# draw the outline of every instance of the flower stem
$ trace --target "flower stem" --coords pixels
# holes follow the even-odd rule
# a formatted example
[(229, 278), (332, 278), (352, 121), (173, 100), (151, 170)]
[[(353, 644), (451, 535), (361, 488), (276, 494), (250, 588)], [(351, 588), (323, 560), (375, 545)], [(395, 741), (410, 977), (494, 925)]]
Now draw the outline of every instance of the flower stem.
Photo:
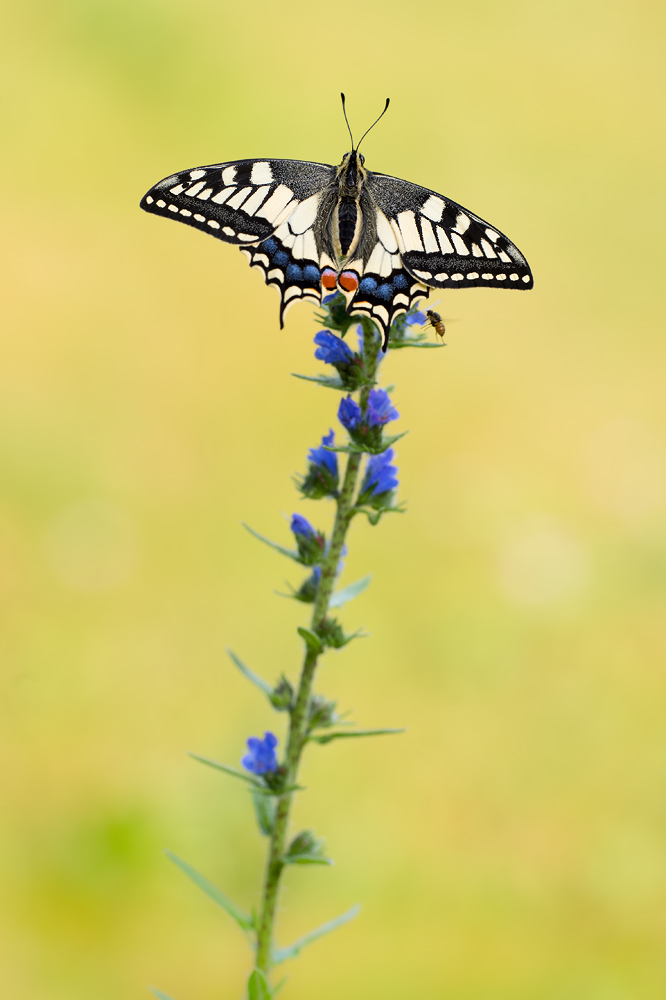
[[(292, 792), (288, 791), (278, 797), (266, 868), (262, 906), (257, 927), (257, 946), (256, 967), (266, 974), (270, 970), (273, 932), (280, 880), (283, 868)], [(348, 458), (342, 487), (338, 496), (336, 514), (328, 552), (323, 564), (311, 621), (311, 629), (315, 634), (326, 618), (347, 533), (353, 514), (354, 499), (361, 461), (361, 454), (351, 453)], [(286, 753), (284, 763), (286, 771), (284, 778), (285, 788), (292, 788), (296, 783), (300, 760), (307, 739), (309, 703), (319, 654), (308, 647), (304, 660), (295, 703), (291, 711)], [(373, 322), (364, 318), (362, 322), (366, 371), (371, 381), (375, 378), (379, 347)], [(360, 393), (360, 409), (365, 413), (371, 386), (364, 386)]]

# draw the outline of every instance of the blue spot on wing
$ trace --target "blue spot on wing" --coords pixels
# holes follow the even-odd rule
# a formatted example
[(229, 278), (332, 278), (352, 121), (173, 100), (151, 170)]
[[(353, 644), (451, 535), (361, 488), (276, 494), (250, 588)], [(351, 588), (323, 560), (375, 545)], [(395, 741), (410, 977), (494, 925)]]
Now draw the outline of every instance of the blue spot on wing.
[(358, 290), (366, 294), (373, 294), (377, 287), (377, 282), (374, 278), (370, 277), (364, 277), (361, 281)]

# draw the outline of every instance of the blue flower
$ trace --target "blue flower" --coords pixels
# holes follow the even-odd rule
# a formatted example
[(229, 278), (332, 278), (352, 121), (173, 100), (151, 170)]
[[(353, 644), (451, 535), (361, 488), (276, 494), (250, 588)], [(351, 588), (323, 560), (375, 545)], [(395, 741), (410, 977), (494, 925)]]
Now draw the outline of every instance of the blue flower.
[(426, 315), (420, 311), (416, 311), (415, 313), (409, 314), (405, 317), (405, 325), (424, 325), (426, 321)]
[(361, 423), (362, 415), (360, 407), (352, 397), (349, 395), (341, 400), (338, 412), (338, 418), (345, 428), (350, 431), (356, 430)]
[(345, 342), (328, 330), (322, 330), (315, 335), (314, 343), (319, 345), (314, 357), (334, 366), (341, 365), (346, 366), (354, 362), (354, 354)]
[(252, 736), (247, 741), (248, 753), (242, 759), (242, 766), (252, 773), (258, 775), (264, 775), (278, 770), (278, 764), (275, 749), (279, 743), (275, 735), (270, 732), (266, 732), (263, 740)]
[(291, 521), (291, 530), (298, 539), (299, 536), (308, 540), (313, 539), (317, 536), (315, 530), (303, 516), (297, 513), (293, 513)]
[(319, 499), (326, 496), (337, 496), (339, 480), (338, 462), (336, 453), (328, 450), (325, 446), (330, 447), (334, 445), (335, 437), (332, 429), (329, 434), (324, 436), (320, 447), (310, 449), (308, 453), (309, 464), (307, 474), (301, 479), (296, 479), (298, 487), (303, 495), (311, 499)]
[(387, 392), (382, 389), (372, 389), (369, 394), (366, 419), (369, 427), (383, 426), (390, 421), (398, 418), (400, 413), (392, 406), (390, 398)]
[(365, 474), (361, 484), (358, 502), (360, 504), (376, 501), (381, 501), (383, 506), (390, 498), (390, 494), (398, 487), (397, 468), (391, 464), (394, 458), (394, 449), (389, 449), (378, 455), (371, 456), (367, 464)]

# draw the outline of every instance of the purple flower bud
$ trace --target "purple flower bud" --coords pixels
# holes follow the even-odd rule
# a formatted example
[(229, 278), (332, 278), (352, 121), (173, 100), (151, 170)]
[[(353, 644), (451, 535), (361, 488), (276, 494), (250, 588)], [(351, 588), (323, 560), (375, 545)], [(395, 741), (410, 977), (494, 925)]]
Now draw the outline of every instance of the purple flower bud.
[(341, 400), (338, 412), (338, 418), (345, 428), (350, 431), (355, 430), (360, 424), (362, 415), (360, 407), (350, 395)]
[(300, 536), (306, 539), (313, 539), (317, 536), (315, 530), (303, 516), (297, 513), (293, 513), (291, 521), (291, 529), (295, 536)]
[(316, 448), (310, 449), (308, 456), (309, 460), (313, 465), (321, 467), (329, 472), (334, 477), (337, 483), (338, 473), (338, 465), (337, 456), (335, 452), (328, 451), (324, 446), (334, 446), (334, 431), (330, 430), (329, 434), (322, 437), (322, 446)]
[(354, 358), (353, 352), (343, 340), (327, 330), (322, 330), (315, 335), (314, 343), (319, 345), (314, 357), (328, 364), (335, 365), (348, 365), (353, 362)]
[(390, 398), (384, 389), (374, 389), (369, 392), (367, 415), (367, 422), (370, 427), (382, 426), (390, 421), (398, 418), (400, 413), (392, 406)]
[(248, 753), (242, 759), (242, 766), (252, 773), (258, 775), (263, 775), (278, 770), (278, 764), (275, 749), (278, 744), (277, 737), (270, 732), (266, 732), (263, 739), (252, 737), (247, 740)]
[(389, 449), (382, 453), (371, 457), (368, 462), (360, 490), (360, 497), (378, 496), (392, 492), (398, 485), (397, 468), (391, 464), (394, 457), (394, 449)]

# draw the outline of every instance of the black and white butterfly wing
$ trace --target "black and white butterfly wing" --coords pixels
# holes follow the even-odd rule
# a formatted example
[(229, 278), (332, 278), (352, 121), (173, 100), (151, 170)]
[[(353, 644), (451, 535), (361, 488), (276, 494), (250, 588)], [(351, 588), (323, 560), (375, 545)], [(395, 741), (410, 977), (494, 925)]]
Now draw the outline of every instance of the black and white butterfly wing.
[(387, 218), (399, 247), (402, 262), (409, 273), (430, 287), (452, 289), (484, 286), (502, 288), (529, 289), (533, 287), (532, 274), (525, 258), (515, 245), (498, 230), (465, 208), (429, 189), (384, 174), (368, 173), (367, 186), (379, 209)]
[(335, 200), (331, 189), (336, 173), (336, 167), (307, 161), (251, 159), (193, 168), (169, 176), (152, 187), (141, 200), (141, 207), (151, 213), (171, 218), (204, 231), (226, 242), (238, 245), (252, 265), (261, 268), (267, 284), (277, 286), (281, 296), (280, 322), (289, 305), (303, 297), (319, 302), (321, 298), (320, 266), (324, 249), (315, 224), (321, 213), (323, 202)]

